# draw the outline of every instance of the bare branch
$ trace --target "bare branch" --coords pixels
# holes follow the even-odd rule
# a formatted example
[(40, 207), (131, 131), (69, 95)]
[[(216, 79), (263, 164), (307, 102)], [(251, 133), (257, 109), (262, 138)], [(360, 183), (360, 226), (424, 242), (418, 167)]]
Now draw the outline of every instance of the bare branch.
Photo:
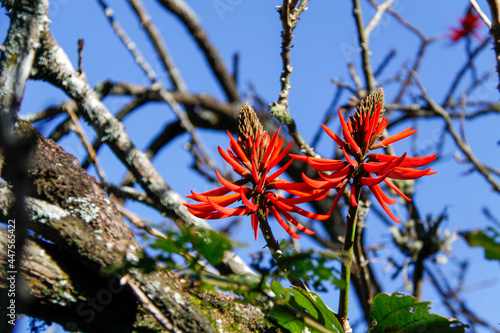
[(490, 30), (492, 25), (490, 20), (482, 10), (475, 0), (470, 0), (470, 2), (473, 7), (479, 15), (481, 18), (487, 25), (490, 28)]
[[(83, 117), (89, 122), (122, 162), (134, 175), (140, 184), (153, 201), (157, 209), (173, 220), (181, 229), (187, 226), (194, 226), (205, 229), (213, 229), (205, 220), (195, 218), (188, 212), (181, 197), (169, 187), (145, 155), (133, 145), (124, 129), (122, 124), (109, 112), (86, 82), (82, 81), (76, 73), (64, 52), (47, 31), (45, 39), (42, 44), (42, 52), (36, 63), (37, 67), (44, 75), (38, 78), (48, 81), (61, 89), (78, 103)], [(253, 272), (248, 266), (246, 272)], [(45, 59), (51, 59), (50, 63)]]
[(376, 81), (374, 77), (370, 59), (369, 40), (364, 27), (361, 6), (359, 0), (352, 0), (353, 6), (353, 10), (352, 12), (355, 19), (359, 43), (361, 49), (363, 69), (364, 72), (367, 95), (374, 91), (376, 87)]
[(366, 38), (370, 38), (369, 37), (370, 34), (379, 23), (384, 13), (391, 5), (394, 1), (395, 0), (386, 0), (383, 4), (377, 5), (377, 10), (372, 19), (367, 26), (366, 25), (365, 32)]
[(467, 143), (463, 141), (459, 134), (453, 129), (453, 125), (450, 116), (446, 110), (439, 105), (427, 95), (427, 93), (425, 89), (418, 78), (418, 77), (414, 72), (414, 78), (421, 91), (422, 95), (425, 100), (431, 107), (433, 111), (441, 117), (442, 117), (446, 124), (446, 128), (454, 140), (456, 144), (460, 149), (474, 165), (478, 172), (482, 174), (486, 180), (490, 183), (495, 191), (500, 193), (500, 185), (497, 181), (492, 175), (490, 171), (478, 160)]
[(232, 77), (227, 70), (218, 52), (208, 38), (206, 33), (201, 26), (196, 15), (184, 0), (158, 0), (160, 4), (179, 18), (186, 27), (203, 52), (214, 74), (218, 80), (227, 97), (229, 102), (239, 104), (240, 100), (236, 85)]

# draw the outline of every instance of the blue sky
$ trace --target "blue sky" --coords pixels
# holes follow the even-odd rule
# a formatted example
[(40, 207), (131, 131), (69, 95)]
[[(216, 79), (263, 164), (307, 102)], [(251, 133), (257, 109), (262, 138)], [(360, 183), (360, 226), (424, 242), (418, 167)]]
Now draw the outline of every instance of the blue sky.
[[(347, 69), (347, 62), (353, 62), (361, 76), (360, 59), (350, 1), (324, 1), (312, 0), (294, 32), (294, 47), (291, 54), (293, 67), (290, 111), (306, 141), (311, 142), (332, 99), (335, 89), (331, 81), (334, 77), (352, 84)], [(260, 97), (271, 103), (278, 97), (281, 66), (280, 51), (281, 24), (275, 9), (280, 1), (213, 0), (209, 1), (187, 1), (199, 16), (203, 25), (229, 67), (234, 51), (240, 54), (239, 89), (244, 99), (252, 83)], [(52, 33), (76, 66), (77, 60), (77, 39), (85, 39), (83, 68), (91, 86), (108, 79), (148, 85), (147, 78), (115, 35), (96, 1), (51, 0), (50, 16)], [(476, 173), (468, 174), (469, 165), (457, 163), (453, 156), (457, 150), (450, 138), (446, 136), (441, 160), (432, 166), (439, 174), (419, 180), (415, 199), (422, 215), (441, 213), (444, 207), (448, 208), (449, 218), (445, 225), (451, 231), (480, 228), (489, 226), (480, 210), (486, 206), (499, 218), (498, 195), (493, 193), (484, 179)], [(208, 92), (223, 101), (223, 95), (197, 47), (180, 24), (156, 3), (148, 2), (146, 7), (161, 32), (190, 91), (194, 93)], [(454, 260), (469, 259), (471, 267), (465, 281), (473, 289), (464, 294), (470, 308), (492, 323), (498, 322), (500, 301), (491, 294), (500, 295), (499, 263), (484, 260), (483, 250), (470, 248), (459, 238), (453, 245)], [(465, 61), (464, 42), (453, 45), (443, 37), (431, 45), (418, 73), (430, 96), (441, 102), (456, 74)], [(468, 1), (446, 0), (394, 1), (394, 7), (402, 16), (429, 36), (444, 37), (469, 5)], [(377, 67), (391, 49), (397, 49), (396, 57), (379, 80), (384, 81), (406, 62), (411, 61), (419, 45), (418, 38), (386, 15), (370, 40), (373, 67)], [(155, 158), (154, 163), (169, 185), (183, 196), (191, 190), (201, 192), (213, 187), (197, 174), (188, 170), (193, 160), (183, 146), (190, 138), (183, 134)], [(163, 104), (150, 103), (123, 121), (135, 145), (142, 148), (176, 116)], [(497, 118), (487, 116), (468, 122), (465, 127), (468, 142), (481, 160), (492, 167), (500, 165)], [(109, 1), (118, 20), (143, 53), (166, 87), (169, 82), (136, 18), (126, 3)], [(29, 81), (22, 106), (22, 114), (36, 112), (66, 99), (63, 93), (45, 83)], [(411, 126), (418, 128), (416, 146), (427, 154), (443, 139), (438, 135), (445, 124), (439, 120), (402, 124), (392, 131), (401, 130)], [(386, 244), (388, 254), (393, 252), (387, 227), (374, 217), (368, 220), (367, 234), (370, 244)], [(216, 151), (217, 146), (226, 147), (229, 141), (224, 133), (202, 130), (199, 135), (219, 166), (225, 167)], [(250, 237), (250, 224), (242, 223), (234, 233), (235, 239), (250, 246), (239, 250), (244, 259), (249, 260), (248, 254), (262, 248), (265, 244), (261, 237), (256, 244)], [(126, 171), (108, 149), (103, 148), (100, 159), (110, 181), (119, 182)], [(493, 76), (469, 98), (498, 101), (497, 76)], [(401, 277), (393, 281), (382, 276), (388, 262), (374, 263), (386, 292), (405, 291)], [(85, 157), (85, 150), (73, 134), (60, 141), (67, 151), (80, 158)], [(491, 47), (479, 57), (478, 68), (480, 73), (494, 68), (494, 53)], [(131, 204), (131, 208), (155, 222), (163, 222), (161, 216), (142, 206)], [(105, 104), (115, 113), (129, 100), (115, 97), (106, 99)], [(324, 137), (315, 149), (325, 156), (332, 153), (333, 143)], [(0, 40), (4, 40), (8, 25), (5, 10), (0, 9)], [(426, 283), (423, 299), (433, 301), (438, 299), (431, 286)], [(394, 145), (397, 153), (406, 152), (412, 140)], [(365, 23), (373, 14), (373, 10), (363, 0)], [(386, 85), (385, 90), (389, 100), (396, 92), (396, 85)], [(449, 264), (442, 267), (449, 277), (456, 274), (455, 266)], [(336, 296), (324, 296), (325, 302), (336, 310)], [(432, 307), (436, 313), (448, 315), (437, 301)], [(304, 237), (300, 240), (305, 248), (317, 246)], [(45, 134), (51, 133), (51, 127), (43, 126), (39, 129)], [(488, 13), (488, 5), (484, 0), (477, 3)], [(214, 226), (224, 226), (230, 221), (213, 221)], [(216, 10), (220, 3), (226, 3), (226, 11)], [(287, 237), (279, 228), (275, 228), (278, 237)], [(93, 129), (86, 127), (89, 136), (94, 137)], [(474, 288), (486, 281), (488, 287)], [(334, 121), (329, 125), (335, 129), (338, 123)], [(352, 316), (360, 316), (357, 308)], [(348, 97), (345, 93), (341, 102), (345, 102)]]

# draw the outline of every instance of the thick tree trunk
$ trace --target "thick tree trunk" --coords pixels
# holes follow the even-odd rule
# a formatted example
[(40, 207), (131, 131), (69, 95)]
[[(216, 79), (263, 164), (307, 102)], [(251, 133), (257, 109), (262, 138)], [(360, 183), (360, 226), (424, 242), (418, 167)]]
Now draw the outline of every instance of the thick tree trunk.
[[(81, 169), (76, 158), (67, 153), (54, 142), (43, 137), (28, 123), (18, 121), (13, 137), (32, 146), (28, 168), (28, 183), (32, 185), (25, 205), (31, 218), (29, 229), (35, 232), (26, 244), (20, 268), (25, 290), (18, 290), (18, 311), (51, 322), (57, 322), (70, 331), (116, 332), (139, 331), (205, 332), (230, 331), (240, 332), (273, 331), (272, 325), (265, 321), (264, 316), (258, 309), (235, 303), (232, 298), (221, 293), (198, 292), (189, 278), (158, 268), (155, 272), (147, 274), (136, 268), (117, 268), (137, 265), (145, 255), (115, 207), (94, 179)], [(3, 220), (17, 218), (11, 212), (15, 196), (5, 183), (0, 189), (0, 209)], [(8, 241), (7, 230), (3, 228), (0, 232), (0, 253), (6, 253)], [(10, 161), (5, 159), (1, 176), (8, 181), (16, 171), (10, 169)], [(5, 268), (0, 274), (3, 293), (9, 287)], [(6, 268), (7, 261), (2, 257), (0, 263)]]

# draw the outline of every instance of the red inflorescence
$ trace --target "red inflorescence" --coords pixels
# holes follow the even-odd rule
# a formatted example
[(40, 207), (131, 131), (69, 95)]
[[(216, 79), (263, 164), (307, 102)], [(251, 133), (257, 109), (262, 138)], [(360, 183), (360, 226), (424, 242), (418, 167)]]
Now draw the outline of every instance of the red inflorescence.
[[(259, 221), (258, 212), (267, 216), (269, 212), (293, 238), (301, 238), (285, 223), (288, 221), (307, 234), (314, 234), (314, 232), (308, 229), (296, 220), (290, 213), (296, 213), (311, 219), (323, 220), (328, 219), (329, 215), (316, 214), (305, 210), (296, 205), (325, 198), (330, 189), (314, 189), (306, 183), (294, 183), (278, 178), (292, 163), (292, 159), (273, 173), (270, 171), (284, 159), (291, 147), (291, 142), (283, 151), (284, 139), (279, 137), (279, 129), (272, 137), (265, 131), (258, 131), (253, 138), (247, 133), (245, 138), (240, 136), (237, 141), (228, 131), (231, 146), (225, 151), (219, 146), (219, 152), (223, 158), (241, 178), (233, 182), (226, 179), (216, 170), (216, 175), (222, 186), (213, 190), (198, 194), (194, 192), (188, 197), (201, 203), (190, 203), (185, 205), (192, 214), (202, 219), (219, 219), (234, 216), (251, 215), (252, 227), (257, 240)], [(288, 198), (281, 197), (277, 190), (282, 190), (293, 196)], [(241, 202), (241, 205), (234, 207), (228, 207), (237, 202)]]
[(312, 179), (303, 174), (304, 182), (314, 188), (323, 190), (338, 188), (330, 213), (339, 201), (346, 187), (350, 184), (351, 194), (350, 199), (351, 205), (356, 206), (357, 200), (356, 185), (359, 183), (368, 186), (387, 214), (395, 221), (400, 222), (388, 208), (386, 204), (395, 204), (395, 200), (388, 197), (382, 190), (379, 184), (383, 182), (406, 200), (410, 200), (390, 179), (413, 179), (436, 173), (429, 168), (424, 170), (414, 168), (425, 166), (436, 158), (436, 154), (422, 157), (406, 157), (406, 153), (399, 157), (377, 153), (367, 153), (372, 150), (385, 147), (390, 144), (414, 134), (417, 130), (408, 129), (390, 137), (378, 141), (389, 122), (385, 117), (381, 117), (381, 107), (379, 102), (373, 110), (365, 110), (357, 113), (346, 122), (339, 108), (339, 116), (343, 131), (344, 141), (326, 126), (322, 125), (325, 131), (340, 147), (343, 151), (346, 161), (308, 157), (304, 156), (291, 154), (292, 158), (306, 162), (314, 169), (320, 171), (320, 180)]

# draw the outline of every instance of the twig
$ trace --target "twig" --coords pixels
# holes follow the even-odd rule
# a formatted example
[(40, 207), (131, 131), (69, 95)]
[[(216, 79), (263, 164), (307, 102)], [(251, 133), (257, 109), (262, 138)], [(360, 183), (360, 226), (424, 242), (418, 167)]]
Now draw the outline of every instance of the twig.
[(301, 279), (290, 276), (290, 271), (288, 267), (283, 267), (282, 263), (283, 255), (282, 251), (279, 245), (274, 236), (270, 227), (265, 213), (263, 209), (259, 209), (256, 213), (259, 220), (259, 226), (262, 232), (267, 245), (270, 251), (278, 266), (282, 271), (293, 286), (301, 288), (307, 291), (309, 290), (306, 285)]
[(366, 93), (362, 92), (364, 90), (363, 87), (361, 80), (359, 76), (356, 72), (356, 69), (353, 63), (349, 63), (348, 65), (349, 73), (357, 89), (356, 93), (355, 95), (360, 99), (365, 97), (367, 96), (360, 96), (361, 93), (365, 94)]
[(135, 226), (140, 229), (144, 230), (146, 232), (151, 235), (159, 238), (166, 239), (168, 238), (165, 234), (157, 229), (145, 224), (142, 219), (138, 217), (138, 216), (121, 205), (117, 203), (115, 205), (119, 212), (126, 218)]
[(144, 307), (146, 309), (155, 317), (162, 326), (170, 332), (178, 333), (182, 333), (178, 328), (174, 327), (170, 320), (166, 318), (160, 310), (149, 298), (141, 289), (138, 285), (133, 282), (131, 276), (128, 274), (119, 280), (121, 285), (129, 285), (140, 301)]
[(362, 65), (364, 73), (367, 95), (374, 91), (376, 86), (376, 82), (373, 73), (371, 64), (369, 47), (368, 36), (365, 31), (364, 27), (362, 14), (361, 7), (359, 0), (352, 0), (353, 6), (353, 10), (352, 12), (356, 22), (359, 44), (361, 48), (362, 60)]
[(184, 0), (159, 0), (159, 3), (179, 18), (186, 27), (204, 54), (213, 72), (226, 95), (229, 102), (239, 104), (240, 100), (238, 92), (234, 81), (231, 75), (227, 70), (217, 50), (209, 40), (206, 33), (201, 26), (197, 16)]
[(486, 15), (481, 9), (479, 5), (477, 4), (476, 0), (470, 0), (470, 2), (473, 7), (482, 19), (490, 29), (492, 25), (490, 20)]
[(300, 15), (306, 7), (308, 0), (302, 0), (298, 8), (294, 8), (297, 1), (290, 3), (290, 0), (284, 0), (282, 6), (278, 7), (278, 12), (279, 12), (283, 30), (281, 36), (282, 39), (281, 46), (282, 70), (280, 78), (281, 88), (279, 95), (278, 103), (285, 111), (288, 110), (288, 97), (291, 89), (290, 76), (293, 70), (290, 58), (290, 53), (292, 46), (293, 31), (297, 24), (298, 19)]
[[(45, 56), (35, 63), (41, 73), (45, 76), (39, 77), (59, 87), (79, 104), (82, 115), (94, 128), (121, 161), (134, 175), (155, 205), (156, 209), (163, 213), (174, 221), (181, 229), (187, 226), (194, 226), (204, 229), (213, 229), (205, 220), (193, 218), (184, 205), (181, 197), (169, 187), (147, 157), (133, 145), (124, 129), (123, 125), (115, 118), (98, 98), (94, 91), (87, 84), (78, 77), (65, 53), (55, 41), (48, 30), (44, 33), (45, 38), (42, 43), (40, 52)], [(234, 259), (226, 256), (223, 261), (225, 265), (231, 265)], [(53, 60), (50, 62), (44, 61), (47, 57)], [(242, 267), (238, 261), (237, 267)], [(248, 272), (253, 272), (248, 267)]]
[[(463, 300), (459, 298), (457, 292), (452, 289), (447, 280), (447, 279), (442, 276), (438, 278), (431, 269), (426, 269), (426, 272), (435, 288), (440, 293), (442, 301), (454, 317), (458, 317), (459, 312), (454, 308), (450, 300), (454, 300), (458, 304), (460, 311), (467, 319), (471, 325), (477, 324), (485, 327), (496, 333), (500, 333), (500, 330), (496, 327), (488, 323), (471, 311), (467, 306)], [(442, 282), (445, 286), (441, 286)]]
[(378, 25), (383, 15), (391, 5), (394, 0), (386, 0), (383, 4), (377, 5), (377, 10), (372, 19), (366, 27), (365, 30), (365, 34), (368, 39), (371, 32), (372, 32), (374, 28)]
[(151, 18), (144, 7), (141, 0), (128, 0), (129, 4), (131, 5), (140, 21), (142, 26), (148, 35), (149, 38), (158, 54), (158, 56), (167, 72), (172, 83), (175, 89), (182, 92), (187, 91), (187, 87), (178, 69), (169, 53), (169, 52), (159, 31), (153, 23)]
[(391, 61), (395, 56), (396, 55), (396, 51), (395, 49), (391, 49), (389, 52), (378, 67), (374, 72), (374, 76), (377, 77), (381, 75), (384, 70)]
[(476, 168), (492, 186), (495, 191), (500, 193), (500, 185), (485, 166), (478, 160), (468, 145), (462, 139), (458, 133), (454, 131), (453, 126), (450, 115), (444, 109), (428, 96), (426, 91), (419, 79), (416, 73), (413, 73), (413, 76), (417, 85), (418, 85), (421, 91), (422, 95), (424, 99), (431, 107), (434, 112), (445, 120), (447, 130), (450, 134), (454, 140), (456, 144), (460, 149), (468, 158), (474, 165)]
[(94, 165), (101, 181), (105, 181), (106, 177), (104, 171), (100, 168), (98, 160), (98, 155), (97, 157), (96, 152), (90, 143), (83, 129), (77, 116), (71, 107), (66, 110), (69, 115), (73, 123), (73, 128), (76, 133), (80, 139), (87, 151), (90, 159)]
[(480, 52), (480, 51), (484, 49), (490, 45), (490, 38), (486, 38), (474, 51), (470, 52), (467, 60), (460, 70), (457, 74), (451, 85), (442, 105), (446, 107), (450, 104), (454, 93), (462, 79), (464, 78), (466, 72), (472, 69), (473, 61)]
[[(196, 145), (203, 156), (205, 161), (213, 168), (214, 164), (208, 154), (201, 141), (195, 132), (195, 128), (190, 121), (186, 113), (179, 105), (167, 90), (163, 89), (161, 83), (157, 80), (156, 75), (152, 70), (150, 65), (145, 61), (140, 52), (135, 46), (135, 43), (132, 42), (120, 26), (116, 19), (114, 19), (112, 10), (106, 6), (103, 0), (98, 0), (103, 8), (115, 31), (133, 55), (139, 65), (140, 64), (147, 75), (154, 84), (153, 90), (157, 90), (161, 99), (169, 104), (174, 112), (180, 120), (182, 126), (191, 134), (192, 140)], [(149, 18), (138, 1), (130, 1), (136, 12), (141, 14), (143, 19), (147, 19), (149, 23)], [(148, 32), (157, 38), (157, 34), (153, 31), (151, 24), (149, 24)], [(164, 56), (166, 56), (166, 50), (162, 49)], [(181, 84), (184, 90), (186, 85)], [(155, 44), (156, 46), (160, 47), (163, 45)], [(170, 62), (167, 66), (171, 66)]]
[(153, 82), (157, 82), (156, 74), (153, 70), (149, 64), (142, 55), (139, 49), (137, 48), (135, 43), (129, 38), (125, 32), (121, 27), (117, 20), (115, 20), (113, 10), (102, 0), (97, 0), (103, 9), (105, 14), (112, 26), (115, 32), (120, 38), (133, 56), (136, 62), (143, 70), (149, 79)]
[(308, 145), (297, 130), (297, 126), (294, 120), (291, 116), (288, 110), (288, 97), (291, 89), (290, 78), (293, 69), (290, 58), (290, 53), (292, 46), (293, 31), (295, 28), (300, 15), (307, 8), (306, 6), (309, 0), (301, 0), (297, 7), (298, 0), (283, 0), (282, 6), (277, 7), (283, 30), (281, 35), (282, 39), (281, 46), (282, 70), (280, 77), (281, 88), (279, 94), (278, 102), (274, 102), (270, 107), (270, 114), (275, 117), (283, 124), (287, 125), (288, 131), (291, 136), (302, 151), (309, 156), (316, 156), (313, 148)]

